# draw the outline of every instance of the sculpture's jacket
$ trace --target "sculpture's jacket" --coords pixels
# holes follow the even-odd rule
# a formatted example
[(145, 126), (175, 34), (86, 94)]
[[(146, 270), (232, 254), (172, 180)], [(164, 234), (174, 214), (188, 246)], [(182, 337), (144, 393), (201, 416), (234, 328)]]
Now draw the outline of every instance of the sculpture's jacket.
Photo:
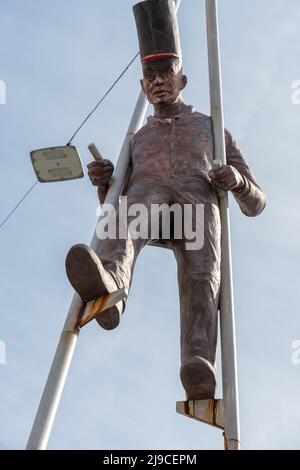
[[(208, 202), (217, 204), (217, 194), (215, 189), (211, 184), (207, 173), (212, 168), (213, 154), (213, 139), (211, 118), (198, 112), (192, 106), (187, 106), (184, 112), (172, 119), (164, 119), (153, 117), (148, 117), (148, 122), (134, 137), (132, 141), (132, 172), (130, 180), (130, 185), (134, 184), (138, 179), (150, 178), (157, 181), (165, 181), (183, 177), (201, 181), (200, 190), (198, 194), (198, 201), (204, 203)], [(252, 172), (233, 138), (228, 130), (225, 130), (226, 144), (227, 164), (235, 167), (244, 178), (244, 187), (240, 190), (233, 193), (243, 213), (248, 216), (256, 216), (260, 214), (266, 205), (265, 197), (256, 181)]]
[[(127, 197), (128, 208), (135, 204), (143, 204), (150, 214), (152, 205), (166, 204), (170, 205), (177, 204), (181, 207), (187, 204), (193, 207), (199, 204), (204, 208), (203, 246), (199, 249), (187, 250), (185, 233), (181, 240), (170, 236), (169, 240), (154, 240), (149, 236), (143, 239), (105, 240), (101, 243), (101, 249), (98, 254), (107, 270), (113, 274), (119, 286), (130, 287), (134, 266), (140, 250), (146, 245), (155, 242), (168, 247), (173, 251), (177, 262), (181, 317), (181, 352), (183, 365), (197, 356), (204, 358), (214, 365), (217, 339), (217, 317), (221, 276), (221, 228), (218, 193), (211, 183), (208, 172), (212, 169), (213, 155), (213, 139), (211, 119), (207, 116), (197, 112), (190, 106), (185, 106), (184, 111), (172, 119), (148, 118), (147, 124), (133, 136), (131, 147), (131, 172), (123, 192)], [(234, 166), (243, 177), (244, 185), (237, 191), (232, 192), (243, 213), (249, 216), (257, 216), (266, 206), (266, 199), (247, 163), (230, 133), (226, 130), (226, 141), (227, 163)], [(184, 384), (189, 396), (197, 396), (198, 390), (192, 383)], [(127, 221), (133, 219), (129, 215)]]

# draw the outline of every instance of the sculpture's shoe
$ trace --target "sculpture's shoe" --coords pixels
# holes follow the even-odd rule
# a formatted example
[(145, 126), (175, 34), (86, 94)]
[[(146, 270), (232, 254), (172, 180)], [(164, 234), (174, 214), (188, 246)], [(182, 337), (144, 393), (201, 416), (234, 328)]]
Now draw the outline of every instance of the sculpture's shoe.
[(182, 363), (180, 374), (182, 383), (187, 395), (187, 400), (199, 400), (212, 399), (214, 398), (216, 383), (215, 369), (209, 361), (200, 356), (196, 356)]
[[(93, 250), (89, 247), (83, 244), (79, 244), (72, 247), (69, 252), (66, 259), (66, 271), (69, 280), (75, 290), (85, 303), (120, 289), (110, 272), (104, 269), (101, 261)], [(111, 307), (100, 314), (96, 319), (100, 326), (107, 330), (115, 329), (119, 324), (121, 315), (124, 309), (124, 302), (120, 301), (115, 306)]]

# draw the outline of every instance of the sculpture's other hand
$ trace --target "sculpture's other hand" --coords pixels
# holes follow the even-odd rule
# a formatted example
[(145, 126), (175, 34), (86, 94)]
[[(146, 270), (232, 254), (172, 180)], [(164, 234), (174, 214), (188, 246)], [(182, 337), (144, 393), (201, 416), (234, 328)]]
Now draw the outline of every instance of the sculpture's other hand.
[(220, 169), (214, 170), (210, 170), (209, 175), (211, 182), (215, 187), (224, 191), (230, 191), (241, 188), (245, 184), (242, 176), (236, 168), (230, 165), (223, 165)]
[(87, 165), (88, 169), (88, 173), (91, 183), (95, 186), (104, 188), (107, 187), (114, 171), (114, 167), (113, 163), (109, 160), (106, 159), (102, 161), (94, 161)]

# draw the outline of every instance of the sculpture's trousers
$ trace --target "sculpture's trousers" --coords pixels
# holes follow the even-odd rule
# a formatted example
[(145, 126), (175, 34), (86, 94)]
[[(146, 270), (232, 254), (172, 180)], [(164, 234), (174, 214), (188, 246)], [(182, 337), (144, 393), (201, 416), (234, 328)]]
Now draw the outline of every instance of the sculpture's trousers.
[[(220, 282), (220, 219), (218, 202), (205, 202), (205, 197), (201, 183), (198, 178), (175, 177), (166, 181), (158, 181), (147, 179), (132, 182), (127, 192), (127, 202), (128, 212), (125, 217), (119, 209), (117, 216), (117, 222), (123, 229), (129, 227), (127, 239), (114, 239), (108, 238), (101, 241), (100, 248), (97, 253), (105, 268), (113, 274), (119, 287), (125, 286), (129, 290), (136, 260), (139, 253), (142, 248), (153, 241), (151, 233), (158, 205), (165, 204), (169, 206), (176, 204), (181, 209), (182, 217), (179, 223), (179, 218), (171, 217), (171, 230), (170, 237), (162, 243), (172, 249), (177, 260), (181, 318), (181, 358), (183, 363), (196, 356), (204, 357), (214, 365), (217, 339), (217, 328)], [(190, 219), (191, 210), (185, 207), (193, 208), (192, 215), (192, 227), (197, 233), (201, 246), (196, 249), (187, 249), (191, 240), (187, 239), (184, 223), (191, 228)], [(131, 225), (140, 214), (137, 204), (144, 205), (143, 221), (137, 230), (144, 232), (141, 237), (137, 237)], [(204, 219), (197, 219), (196, 204), (202, 205), (204, 213)], [(163, 235), (164, 222), (162, 216), (159, 225), (160, 239)], [(180, 222), (182, 226), (182, 236), (177, 239), (180, 234)]]

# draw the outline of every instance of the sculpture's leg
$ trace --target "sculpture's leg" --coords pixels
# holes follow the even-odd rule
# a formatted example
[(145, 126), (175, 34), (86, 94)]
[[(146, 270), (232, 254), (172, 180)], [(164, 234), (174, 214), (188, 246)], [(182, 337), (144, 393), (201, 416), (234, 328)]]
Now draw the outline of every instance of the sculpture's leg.
[(211, 276), (210, 279), (201, 279), (200, 275), (185, 275), (179, 279), (180, 302), (181, 312), (181, 380), (186, 391), (188, 400), (201, 400), (214, 398), (216, 382), (214, 369), (217, 340), (218, 312), (219, 294), (219, 282)]
[[(175, 240), (173, 249), (177, 260), (181, 318), (181, 379), (189, 400), (200, 400), (214, 398), (216, 382), (214, 366), (215, 362), (217, 339), (218, 311), (220, 287), (220, 222), (218, 208), (215, 204), (208, 203), (202, 206), (203, 214), (202, 220), (194, 209), (191, 220), (187, 219), (187, 212), (184, 213), (184, 237), (180, 240)], [(185, 187), (181, 182), (177, 184), (176, 193), (176, 198), (184, 208), (187, 203), (193, 203), (193, 210), (197, 202), (198, 187), (199, 183), (191, 181), (189, 186)], [(186, 228), (188, 225), (192, 226), (199, 243), (192, 247), (187, 238)]]
[[(128, 294), (130, 288), (133, 272), (137, 257), (142, 248), (151, 240), (152, 219), (151, 218), (153, 204), (158, 204), (162, 202), (169, 202), (169, 197), (164, 187), (154, 181), (144, 180), (131, 186), (128, 191), (117, 211), (115, 220), (116, 226), (116, 237), (109, 237), (101, 241), (99, 248), (96, 253), (102, 264), (98, 263), (105, 277), (106, 273), (113, 277), (116, 288), (108, 290), (110, 291), (124, 288)], [(120, 316), (123, 312), (126, 306), (124, 298), (123, 301), (118, 303), (113, 307), (104, 312), (101, 316), (97, 317), (98, 322), (104, 329), (112, 329), (118, 325)], [(97, 290), (97, 276), (99, 270), (92, 265), (90, 270), (91, 276), (95, 278), (95, 285)], [(132, 215), (134, 206), (137, 210), (137, 214)], [(82, 276), (86, 278), (88, 284), (88, 276)], [(114, 230), (109, 233), (113, 234)], [(88, 257), (87, 261), (92, 257)]]

